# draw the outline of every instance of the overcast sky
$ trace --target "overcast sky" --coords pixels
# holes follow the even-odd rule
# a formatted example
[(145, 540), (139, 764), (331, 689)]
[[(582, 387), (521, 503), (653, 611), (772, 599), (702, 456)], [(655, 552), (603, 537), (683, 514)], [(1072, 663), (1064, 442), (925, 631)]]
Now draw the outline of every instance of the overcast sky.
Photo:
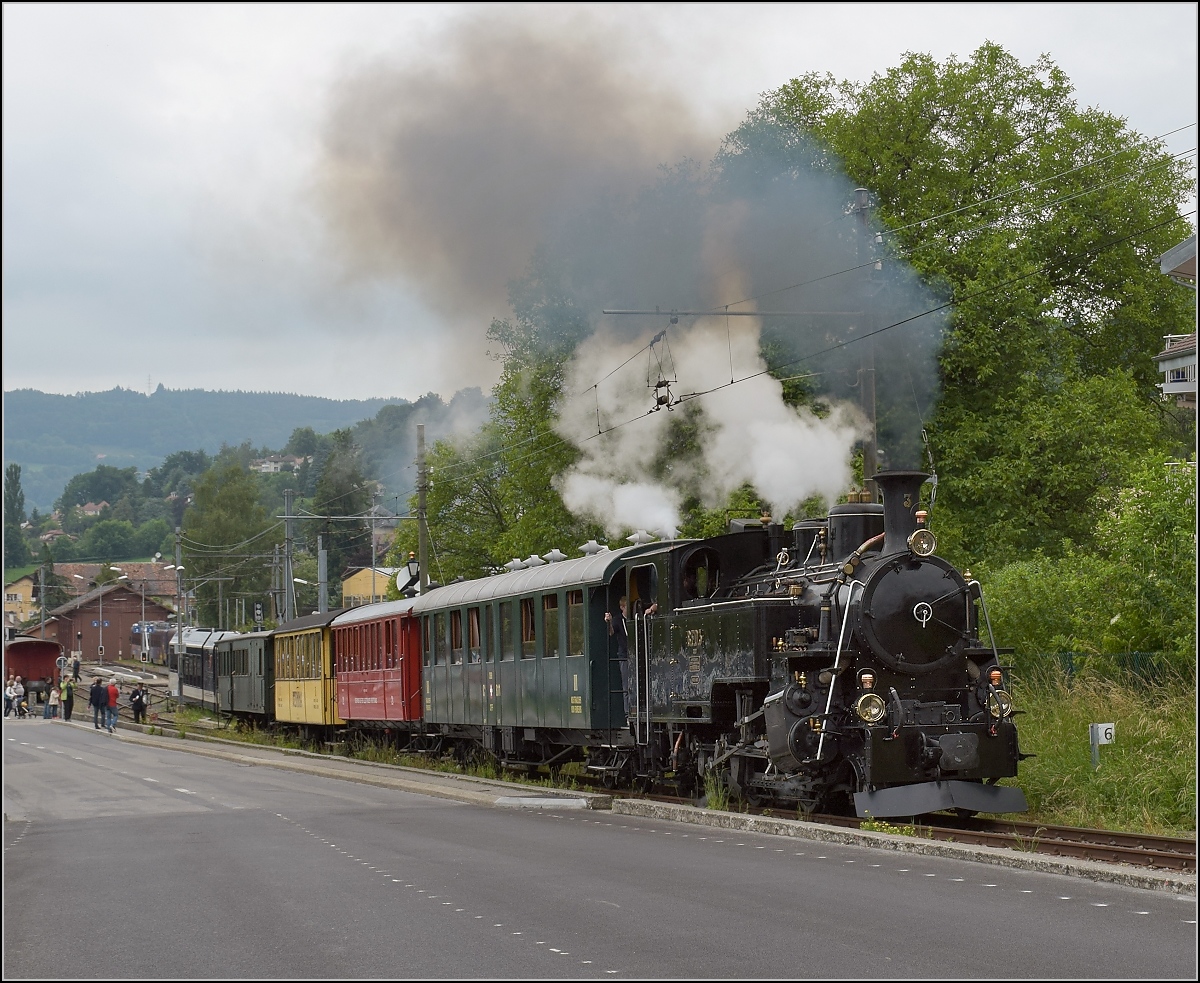
[[(458, 112), (471, 125), (472, 86), (448, 91), (427, 80), (479, 70), (471, 85), (488, 85), (491, 36), (524, 39), (506, 49), (514, 57), (533, 35), (562, 51), (556, 64), (606, 76), (591, 95), (640, 93), (629, 106), (650, 107), (628, 128), (638, 131), (635, 165), (680, 152), (709, 155), (765, 91), (812, 70), (859, 81), (895, 66), (908, 51), (965, 57), (989, 39), (1028, 64), (1045, 52), (1069, 75), (1080, 103), (1126, 117), (1134, 129), (1151, 136), (1189, 126), (1167, 140), (1176, 153), (1196, 147), (1197, 8), (1195, 4), (1070, 4), (506, 5), (68, 5), (7, 3), (3, 8), (3, 386), (63, 393), (155, 387), (295, 392), (336, 398), (407, 397), (491, 383), (496, 365), (484, 357), (489, 317), (507, 313), (487, 283), (460, 305), (443, 272), (459, 258), (441, 255), (416, 225), (405, 225), (409, 241), (387, 242), (384, 233), (339, 238), (330, 221), (330, 147), (347, 145), (372, 154), (374, 134), (407, 133), (404, 101), (430, 89), (429, 103)], [(474, 250), (485, 267), (497, 238), (447, 236), (441, 248)], [(599, 128), (594, 154), (629, 156), (621, 140)], [(492, 66), (526, 65), (535, 88), (539, 56)], [(422, 166), (439, 168), (439, 143), (431, 140)], [(339, 188), (359, 178), (342, 166)]]

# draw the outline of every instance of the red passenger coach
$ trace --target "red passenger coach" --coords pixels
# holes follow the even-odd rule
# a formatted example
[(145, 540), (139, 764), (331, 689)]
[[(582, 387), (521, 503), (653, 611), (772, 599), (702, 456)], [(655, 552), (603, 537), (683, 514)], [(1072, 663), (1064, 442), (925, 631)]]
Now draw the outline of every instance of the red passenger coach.
[(409, 616), (412, 601), (392, 601), (353, 608), (333, 620), (331, 630), (339, 717), (348, 722), (386, 724), (421, 720), (421, 636), (419, 619)]

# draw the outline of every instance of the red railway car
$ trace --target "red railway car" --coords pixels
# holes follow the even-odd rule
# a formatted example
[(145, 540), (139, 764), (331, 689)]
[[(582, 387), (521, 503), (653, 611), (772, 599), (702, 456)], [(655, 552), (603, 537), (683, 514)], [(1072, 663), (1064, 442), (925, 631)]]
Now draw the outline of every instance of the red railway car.
[(385, 727), (395, 723), (418, 721), (422, 718), (421, 691), (421, 633), (419, 619), (410, 616), (411, 599), (367, 605), (349, 610), (334, 619), (330, 627), (334, 660), (338, 713), (344, 721), (366, 726)]
[(62, 672), (57, 660), (63, 655), (63, 646), (56, 641), (30, 636), (20, 635), (6, 642), (4, 646), (3, 667), (5, 680), (11, 675), (21, 676), (25, 687), (30, 705), (34, 704), (36, 695), (47, 690), (44, 680), (48, 679), (57, 680)]

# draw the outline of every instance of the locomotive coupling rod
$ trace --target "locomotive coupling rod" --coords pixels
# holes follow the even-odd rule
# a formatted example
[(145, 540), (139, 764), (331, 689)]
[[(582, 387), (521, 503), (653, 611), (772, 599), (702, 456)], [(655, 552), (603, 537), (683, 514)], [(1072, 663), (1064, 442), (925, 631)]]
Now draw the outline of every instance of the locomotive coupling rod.
[(761, 709), (735, 722), (735, 726), (741, 727), (746, 725), (764, 715), (765, 709)]
[(710, 763), (711, 767), (717, 767), (739, 752), (750, 751), (755, 752), (752, 756), (760, 758), (767, 756), (755, 750), (755, 744), (743, 742), (736, 745), (719, 757), (712, 759)]

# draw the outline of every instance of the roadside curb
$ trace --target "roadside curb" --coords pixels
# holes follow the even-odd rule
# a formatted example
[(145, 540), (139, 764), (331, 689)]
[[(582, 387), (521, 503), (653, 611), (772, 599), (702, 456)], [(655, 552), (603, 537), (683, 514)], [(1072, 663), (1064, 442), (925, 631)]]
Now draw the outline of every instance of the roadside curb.
[(611, 806), (614, 814), (667, 820), (709, 827), (800, 838), (815, 841), (864, 846), (906, 854), (945, 857), (1020, 869), (1070, 876), (1193, 897), (1197, 895), (1197, 875), (1069, 859), (984, 846), (970, 846), (899, 835), (826, 826), (797, 820), (758, 817), (641, 800), (617, 799)]
[[(613, 800), (611, 795), (545, 788), (450, 773), (428, 772), (403, 766), (349, 759), (334, 760), (308, 751), (241, 744), (203, 735), (169, 732), (151, 735), (140, 732), (140, 725), (127, 725), (118, 729), (115, 736), (148, 747), (171, 748), (202, 756), (253, 766), (261, 766), (450, 799), (486, 807), (608, 810)], [(259, 754), (247, 753), (251, 748)]]

